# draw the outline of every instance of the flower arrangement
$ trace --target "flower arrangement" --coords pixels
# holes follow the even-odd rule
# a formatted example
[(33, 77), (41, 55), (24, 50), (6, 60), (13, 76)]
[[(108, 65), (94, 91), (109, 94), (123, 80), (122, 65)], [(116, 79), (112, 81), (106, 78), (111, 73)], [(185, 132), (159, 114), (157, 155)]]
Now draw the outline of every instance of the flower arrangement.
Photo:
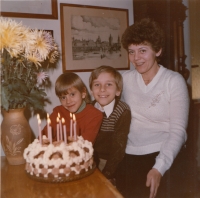
[(33, 107), (34, 110), (44, 110), (45, 100), (46, 95), (44, 87), (44, 83), (48, 76), (47, 71), (49, 68), (50, 63), (55, 63), (58, 59), (59, 55), (58, 48), (50, 32), (36, 29), (34, 30), (22, 25), (22, 22), (18, 23), (11, 19), (0, 17), (0, 32), (1, 40), (0, 44), (1, 70), (1, 107), (7, 111), (10, 109), (22, 108), (27, 107)]

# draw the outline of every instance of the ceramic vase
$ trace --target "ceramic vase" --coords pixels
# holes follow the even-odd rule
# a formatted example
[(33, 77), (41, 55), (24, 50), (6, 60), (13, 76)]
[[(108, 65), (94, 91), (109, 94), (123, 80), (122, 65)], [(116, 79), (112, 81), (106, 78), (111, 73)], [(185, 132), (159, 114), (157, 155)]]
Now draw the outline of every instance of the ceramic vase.
[(9, 109), (9, 111), (2, 110), (3, 116), (2, 124), (1, 125), (1, 142), (3, 150), (10, 165), (17, 165), (24, 164), (25, 162), (23, 155), (24, 150), (31, 142), (31, 129), (29, 124), (27, 120), (24, 115), (24, 108), (20, 109)]

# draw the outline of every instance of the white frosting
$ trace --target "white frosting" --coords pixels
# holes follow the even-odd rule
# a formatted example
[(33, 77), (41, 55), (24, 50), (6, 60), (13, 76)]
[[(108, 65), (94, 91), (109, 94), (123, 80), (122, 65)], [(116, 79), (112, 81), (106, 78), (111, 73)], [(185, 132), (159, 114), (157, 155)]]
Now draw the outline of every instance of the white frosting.
[[(63, 142), (53, 142), (53, 144), (44, 144), (44, 142), (49, 142), (46, 136), (43, 136), (43, 144), (41, 145), (38, 139), (35, 139), (24, 151), (23, 155), (27, 163), (26, 166), (26, 170), (29, 174), (39, 176), (43, 175), (43, 177), (47, 177), (50, 172), (56, 179), (58, 176), (58, 174), (64, 174), (67, 178), (72, 170), (75, 174), (79, 174), (81, 170), (88, 171), (88, 168), (92, 168), (93, 160), (93, 147), (91, 142), (84, 140), (82, 136), (78, 136), (76, 141), (71, 142), (67, 144)], [(86, 147), (87, 153), (85, 150)]]

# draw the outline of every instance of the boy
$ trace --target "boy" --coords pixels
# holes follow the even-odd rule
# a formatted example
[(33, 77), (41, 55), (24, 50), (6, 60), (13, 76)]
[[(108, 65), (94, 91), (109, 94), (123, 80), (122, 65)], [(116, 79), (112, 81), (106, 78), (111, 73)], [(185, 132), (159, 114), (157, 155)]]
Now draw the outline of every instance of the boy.
[[(59, 97), (61, 105), (55, 107), (52, 112), (50, 116), (53, 135), (52, 133), (53, 141), (57, 141), (57, 122), (58, 112), (60, 115), (60, 117), (65, 119), (65, 122), (68, 136), (70, 135), (69, 132), (71, 127), (70, 124), (71, 116), (70, 118), (70, 113), (75, 114), (77, 123), (77, 135), (79, 136), (81, 135), (84, 139), (94, 143), (102, 121), (103, 116), (101, 112), (95, 108), (90, 103), (90, 99), (89, 94), (85, 85), (81, 78), (77, 74), (73, 73), (63, 73), (57, 78), (55, 85), (55, 94)], [(47, 133), (47, 125), (43, 130), (43, 135)]]
[(121, 162), (124, 156), (127, 140), (131, 118), (131, 113), (128, 105), (125, 103), (119, 100), (120, 95), (122, 90), (123, 83), (121, 74), (113, 68), (109, 66), (101, 66), (92, 71), (90, 76), (89, 83), (92, 94), (95, 100), (93, 103), (96, 108), (104, 112), (104, 115), (102, 123), (94, 145), (95, 156), (97, 165), (104, 175), (112, 182), (115, 180), (116, 175), (116, 171), (120, 162)]

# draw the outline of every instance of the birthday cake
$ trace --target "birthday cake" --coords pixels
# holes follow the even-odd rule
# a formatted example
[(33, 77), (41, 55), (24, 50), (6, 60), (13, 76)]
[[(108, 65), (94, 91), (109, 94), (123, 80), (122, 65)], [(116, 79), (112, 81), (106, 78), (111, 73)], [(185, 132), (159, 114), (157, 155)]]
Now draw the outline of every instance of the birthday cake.
[(57, 141), (50, 143), (47, 137), (44, 134), (42, 138), (42, 143), (36, 138), (24, 151), (24, 156), (26, 163), (25, 169), (29, 177), (36, 179), (40, 181), (49, 182), (62, 182), (71, 181), (85, 177), (89, 175), (93, 172), (95, 168), (95, 164), (93, 161), (93, 147), (91, 142), (84, 140), (82, 136), (77, 136), (76, 140), (70, 140), (66, 143), (63, 141)]

